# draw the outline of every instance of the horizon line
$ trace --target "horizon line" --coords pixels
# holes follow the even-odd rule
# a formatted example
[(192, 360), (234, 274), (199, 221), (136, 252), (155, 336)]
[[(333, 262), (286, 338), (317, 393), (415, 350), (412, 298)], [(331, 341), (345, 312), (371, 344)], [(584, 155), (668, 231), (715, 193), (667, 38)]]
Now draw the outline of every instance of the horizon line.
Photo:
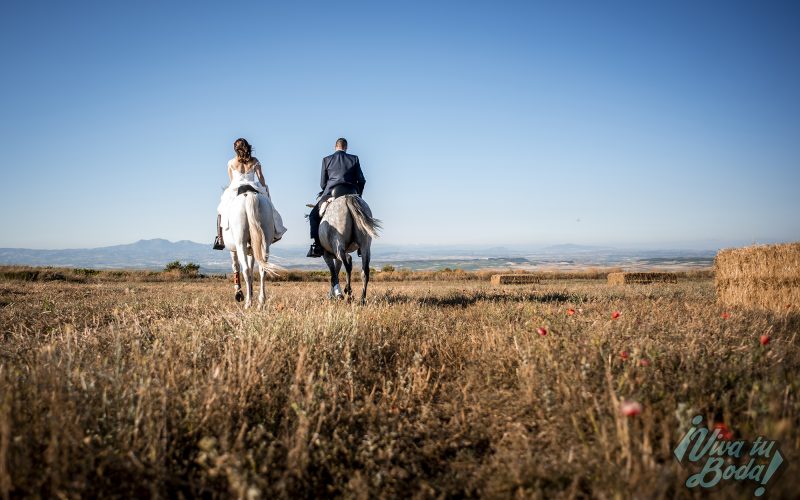
[[(571, 247), (604, 250), (670, 250), (715, 251), (724, 248), (799, 242), (800, 238), (796, 240), (766, 239), (761, 241), (725, 240), (714, 243), (710, 241), (703, 242), (693, 241), (687, 241), (670, 243), (664, 242), (576, 243), (569, 242), (555, 243), (513, 243), (509, 242), (475, 243), (387, 243), (378, 245), (396, 248), (481, 249), (501, 248), (506, 247), (510, 249), (544, 249), (556, 247)], [(154, 238), (142, 238), (125, 243), (115, 243), (97, 246), (75, 247), (61, 247), (41, 248), (18, 246), (0, 246), (0, 250), (68, 251), (102, 249), (118, 246), (126, 246), (144, 242), (162, 241), (170, 244), (189, 243), (197, 245), (206, 245), (203, 243), (188, 239), (171, 240), (167, 238), (156, 237)], [(307, 246), (307, 243), (287, 243), (276, 248), (299, 248)]]

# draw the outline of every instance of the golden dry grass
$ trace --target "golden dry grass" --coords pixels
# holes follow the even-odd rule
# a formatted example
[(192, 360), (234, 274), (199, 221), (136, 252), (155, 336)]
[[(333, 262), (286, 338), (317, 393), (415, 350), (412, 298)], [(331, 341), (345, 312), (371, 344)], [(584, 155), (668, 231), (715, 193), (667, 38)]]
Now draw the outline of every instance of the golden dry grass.
[[(200, 273), (193, 274), (179, 271), (105, 270), (74, 268), (17, 266), (0, 266), (0, 280), (39, 281), (62, 281), (84, 283), (115, 282), (154, 282), (177, 281), (194, 278), (225, 279), (222, 275), (206, 276)], [(376, 282), (447, 281), (490, 281), (493, 275), (500, 273), (516, 276), (532, 276), (542, 280), (605, 280), (609, 274), (622, 271), (617, 268), (589, 268), (573, 270), (560, 270), (520, 271), (483, 269), (474, 271), (446, 268), (442, 270), (414, 271), (407, 269), (377, 272), (373, 270), (370, 280)], [(286, 270), (268, 278), (271, 282), (329, 282), (329, 271)], [(701, 280), (715, 277), (712, 268), (699, 268), (670, 273), (682, 280)], [(354, 270), (352, 278), (356, 281), (360, 281), (360, 271)]]
[[(692, 496), (683, 484), (688, 474), (670, 454), (695, 411), (731, 427), (737, 437), (779, 439), (790, 467), (769, 489), (773, 497), (792, 496), (798, 491), (799, 431), (797, 317), (732, 310), (726, 320), (715, 301), (713, 281), (705, 279), (653, 287), (636, 285), (615, 289), (598, 280), (549, 281), (540, 285), (498, 289), (483, 281), (374, 283), (368, 306), (327, 302), (325, 283), (271, 283), (265, 310), (244, 312), (232, 299), (232, 286), (223, 280), (94, 283), (0, 281), (0, 496), (154, 496), (313, 497), (317, 496), (390, 497), (552, 497), (645, 498)], [(640, 417), (622, 418), (617, 403), (631, 398), (645, 405)], [(752, 498), (753, 485), (729, 485), (719, 495)], [(766, 331), (773, 339), (766, 347), (757, 340)]]

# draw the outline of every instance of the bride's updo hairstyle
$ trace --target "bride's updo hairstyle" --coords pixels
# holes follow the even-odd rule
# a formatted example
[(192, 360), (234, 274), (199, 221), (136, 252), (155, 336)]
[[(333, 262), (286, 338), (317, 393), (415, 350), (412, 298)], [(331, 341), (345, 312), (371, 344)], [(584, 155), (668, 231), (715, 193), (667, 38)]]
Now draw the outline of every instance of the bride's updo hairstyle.
[(234, 149), (242, 169), (246, 170), (251, 160), (252, 156), (252, 146), (248, 143), (246, 139), (242, 138), (238, 138), (234, 143)]

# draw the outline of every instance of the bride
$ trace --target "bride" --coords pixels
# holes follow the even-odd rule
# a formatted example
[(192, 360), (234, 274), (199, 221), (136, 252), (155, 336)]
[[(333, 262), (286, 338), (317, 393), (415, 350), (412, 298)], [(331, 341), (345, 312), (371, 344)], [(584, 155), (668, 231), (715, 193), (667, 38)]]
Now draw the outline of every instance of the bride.
[[(222, 234), (224, 229), (228, 229), (228, 211), (231, 204), (237, 195), (241, 186), (248, 186), (265, 195), (268, 202), (272, 203), (268, 188), (263, 175), (261, 165), (257, 158), (252, 156), (252, 146), (243, 138), (239, 138), (234, 143), (235, 158), (229, 160), (227, 167), (230, 184), (224, 191), (217, 209), (218, 213), (217, 222), (217, 234), (213, 248), (219, 250), (223, 250), (225, 246)], [(275, 229), (273, 243), (281, 239), (286, 230), (283, 225), (281, 216), (272, 205), (273, 221)]]

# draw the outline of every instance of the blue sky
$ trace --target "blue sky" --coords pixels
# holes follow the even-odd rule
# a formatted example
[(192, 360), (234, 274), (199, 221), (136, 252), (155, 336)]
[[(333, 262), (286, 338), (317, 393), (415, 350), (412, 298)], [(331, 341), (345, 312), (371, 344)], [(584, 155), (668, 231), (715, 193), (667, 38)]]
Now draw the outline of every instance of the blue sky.
[(704, 247), (800, 239), (800, 29), (800, 4), (794, 2), (556, 2), (4, 2), (0, 17), (0, 173), (0, 247), (58, 248), (104, 246), (155, 237), (211, 242), (216, 208), (235, 137), (248, 137), (261, 161), (276, 205), (289, 229), (284, 244), (307, 243), (306, 204), (316, 195), (321, 157), (331, 153), (336, 137), (345, 136), (361, 159), (367, 181), (365, 198), (385, 226), (383, 241), (388, 244), (591, 244), (658, 247)]

